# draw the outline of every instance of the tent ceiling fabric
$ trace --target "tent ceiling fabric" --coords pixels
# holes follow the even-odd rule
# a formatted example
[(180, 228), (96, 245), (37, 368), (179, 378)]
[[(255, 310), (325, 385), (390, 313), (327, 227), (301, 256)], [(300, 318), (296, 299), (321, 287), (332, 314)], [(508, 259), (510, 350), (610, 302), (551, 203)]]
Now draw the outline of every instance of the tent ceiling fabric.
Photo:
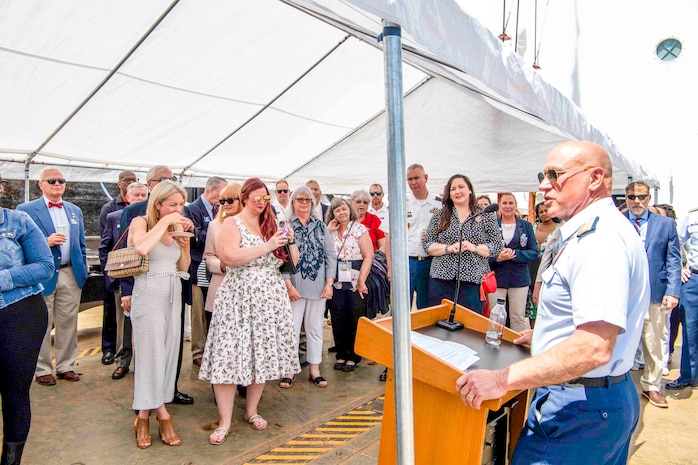
[[(628, 175), (649, 178), (642, 168), (616, 153), (610, 139), (590, 126), (577, 108), (530, 70), (524, 70), (518, 56), (501, 49), (495, 37), (451, 0), (368, 1), (350, 0), (162, 1), (127, 0), (105, 4), (86, 0), (0, 2), (0, 128), (0, 164), (4, 178), (24, 178), (23, 159), (34, 153), (29, 177), (36, 179), (43, 164), (61, 164), (69, 179), (114, 182), (115, 170), (132, 169), (142, 173), (155, 164), (165, 164), (184, 174), (185, 185), (200, 185), (213, 174), (238, 180), (257, 175), (269, 181), (288, 176), (295, 184), (316, 178), (327, 192), (346, 192), (386, 180), (383, 57), (376, 38), (382, 31), (381, 17), (403, 25), (404, 90), (415, 89), (405, 100), (407, 161), (423, 163), (437, 183), (458, 171), (470, 176), (480, 191), (536, 189), (535, 176), (547, 151), (560, 140), (579, 138), (603, 143), (613, 154), (617, 183), (625, 185)], [(134, 47), (122, 66), (106, 79)], [(152, 26), (152, 33), (135, 47)]]

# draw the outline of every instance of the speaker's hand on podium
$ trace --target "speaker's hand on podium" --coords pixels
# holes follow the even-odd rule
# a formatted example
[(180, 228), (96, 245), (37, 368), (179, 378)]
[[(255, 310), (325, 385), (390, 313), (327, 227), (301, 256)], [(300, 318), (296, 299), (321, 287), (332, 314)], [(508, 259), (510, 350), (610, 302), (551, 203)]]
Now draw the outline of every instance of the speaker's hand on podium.
[(465, 405), (476, 409), (480, 409), (482, 402), (487, 400), (500, 398), (509, 391), (503, 387), (506, 369), (497, 371), (487, 370), (476, 370), (463, 374), (457, 381), (456, 386), (456, 390)]
[(533, 330), (531, 329), (526, 329), (522, 331), (521, 332), (521, 336), (518, 338), (513, 340), (513, 343), (519, 345), (530, 344), (532, 339)]

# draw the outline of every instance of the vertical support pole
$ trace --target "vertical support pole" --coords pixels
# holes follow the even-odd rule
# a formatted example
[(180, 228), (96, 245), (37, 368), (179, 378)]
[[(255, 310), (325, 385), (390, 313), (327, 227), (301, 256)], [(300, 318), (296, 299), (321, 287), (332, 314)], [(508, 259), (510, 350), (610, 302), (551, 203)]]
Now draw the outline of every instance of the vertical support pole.
[(415, 460), (413, 406), (412, 367), (410, 327), (409, 264), (407, 255), (406, 194), (407, 189), (404, 142), (403, 92), (401, 51), (401, 29), (399, 25), (385, 21), (383, 27), (387, 137), (390, 235), (391, 251), (391, 275), (393, 318), (393, 348), (395, 368), (396, 430), (397, 446), (397, 463), (401, 465), (413, 465)]

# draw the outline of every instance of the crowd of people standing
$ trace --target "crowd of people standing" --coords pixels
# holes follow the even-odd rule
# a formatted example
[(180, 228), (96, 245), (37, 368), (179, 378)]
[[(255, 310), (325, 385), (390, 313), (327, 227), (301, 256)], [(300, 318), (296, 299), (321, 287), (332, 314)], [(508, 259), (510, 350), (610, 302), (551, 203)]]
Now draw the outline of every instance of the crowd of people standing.
[[(230, 435), (236, 391), (245, 397), (244, 418), (254, 430), (264, 430), (269, 423), (258, 411), (266, 384), (278, 380), (278, 388), (291, 389), (301, 368), (298, 350), (301, 332), (305, 332), (309, 381), (320, 389), (329, 386), (322, 374), (323, 330), (327, 313), (334, 340), (335, 371), (354, 372), (363, 360), (354, 350), (358, 319), (388, 310), (368, 298), (383, 263), (386, 283), (390, 275), (390, 234), (383, 188), (379, 183), (323, 204), (321, 187), (314, 179), (292, 190), (286, 180), (277, 181), (273, 193), (261, 179), (252, 178), (239, 185), (218, 177), (210, 178), (202, 196), (187, 205), (187, 193), (167, 166), (152, 167), (142, 185), (131, 170), (119, 173), (119, 196), (104, 206), (100, 216), (102, 266), (112, 248), (129, 246), (149, 259), (149, 271), (131, 278), (113, 279), (105, 276), (102, 364), (119, 363), (111, 378), (124, 379), (135, 352), (134, 398), (136, 446), (151, 447), (150, 415), (155, 410), (160, 439), (169, 446), (181, 445), (166, 404), (192, 405), (195, 400), (176, 387), (182, 364), (184, 305), (192, 306), (192, 362), (199, 367), (199, 379), (211, 383), (220, 419), (208, 439), (211, 445), (222, 445)], [(558, 282), (550, 269), (572, 266), (559, 259), (571, 239), (560, 220), (550, 214), (549, 209), (572, 225), (579, 221), (549, 199), (537, 205), (533, 223), (521, 217), (514, 193), (498, 193), (499, 215), (484, 210), (492, 202), (488, 196), (477, 196), (468, 176), (453, 174), (438, 196), (429, 192), (424, 166), (414, 164), (406, 172), (410, 192), (407, 211), (410, 300), (417, 309), (439, 304), (448, 297), (475, 312), (483, 313), (482, 279), (493, 270), (498, 289), (489, 296), (491, 307), (498, 298), (506, 298), (510, 327), (523, 335), (520, 342), (528, 342), (537, 310), (549, 314), (558, 303), (545, 302)], [(0, 354), (11, 362), (19, 389), (8, 392), (4, 375), (0, 387), (3, 398), (3, 463), (19, 463), (29, 428), (29, 385), (33, 376), (39, 385), (54, 386), (58, 379), (75, 382), (81, 379), (72, 367), (77, 355), (77, 319), (80, 291), (86, 280), (85, 239), (80, 208), (62, 199), (66, 182), (59, 168), (45, 168), (40, 177), (41, 198), (19, 206), (16, 211), (1, 209), (0, 225), (3, 241), (12, 240), (12, 247), (3, 247), (0, 288), (2, 292)], [(667, 390), (698, 385), (696, 323), (684, 303), (693, 302), (693, 253), (688, 253), (687, 266), (681, 267), (680, 243), (694, 242), (693, 211), (677, 231), (675, 222), (661, 215), (672, 209), (649, 206), (649, 185), (640, 181), (626, 188), (627, 218), (645, 246), (651, 274), (651, 299), (636, 302), (627, 318), (646, 313), (644, 328), (625, 326), (624, 353), (635, 336), (635, 346), (644, 348), (645, 372), (642, 379), (642, 395), (654, 406), (667, 408), (660, 381), (673, 341), (669, 312), (679, 305), (684, 338), (680, 378), (666, 385)], [(457, 388), (465, 404), (475, 406), (494, 393), (479, 387), (488, 374), (464, 375)], [(594, 147), (581, 146), (597, 165), (581, 170), (602, 180), (611, 176), (605, 157)], [(541, 184), (554, 193), (565, 172), (552, 167), (539, 174)], [(589, 371), (620, 384), (627, 374), (583, 364), (588, 370), (574, 373), (581, 378)], [(549, 351), (555, 344), (549, 333), (533, 344), (535, 355)], [(33, 314), (43, 324), (11, 332)], [(50, 356), (52, 326), (56, 326), (55, 369)], [(584, 223), (574, 229), (577, 239), (597, 225)], [(521, 385), (540, 388), (541, 384), (522, 376)], [(16, 396), (13, 409), (7, 408), (6, 396)], [(534, 443), (535, 432), (528, 432), (523, 443)], [(567, 160), (566, 151), (554, 156)]]

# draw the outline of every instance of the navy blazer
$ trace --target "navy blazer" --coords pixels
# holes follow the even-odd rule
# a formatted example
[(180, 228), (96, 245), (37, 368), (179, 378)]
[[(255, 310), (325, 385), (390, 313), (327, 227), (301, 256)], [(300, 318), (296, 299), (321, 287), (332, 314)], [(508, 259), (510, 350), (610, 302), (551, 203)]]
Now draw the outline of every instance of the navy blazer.
[[(501, 262), (496, 262), (497, 256), (490, 257), (490, 264), (491, 270), (495, 272), (498, 288), (510, 288), (525, 287), (531, 285), (531, 278), (528, 266), (528, 263), (538, 257), (538, 245), (533, 228), (532, 224), (519, 218), (516, 218), (516, 227), (511, 241), (504, 246), (514, 250), (516, 255), (514, 259)], [(501, 218), (499, 218), (497, 223), (501, 226)]]
[[(86, 262), (86, 245), (84, 232), (83, 212), (74, 204), (63, 200), (63, 207), (67, 216), (70, 229), (70, 256), (73, 273), (79, 288), (83, 287), (86, 281), (88, 273)], [(16, 210), (25, 211), (34, 221), (47, 238), (56, 231), (43, 196), (33, 201), (18, 205)], [(50, 281), (43, 282), (44, 288), (42, 295), (46, 296), (50, 295), (55, 291), (61, 260), (61, 247), (57, 245), (50, 248), (54, 259), (55, 271)]]
[[(679, 298), (681, 287), (681, 261), (680, 248), (676, 225), (673, 219), (649, 212), (646, 228), (645, 248), (649, 265), (649, 272), (652, 303), (660, 303), (665, 295)], [(625, 211), (625, 215), (631, 222), (629, 213)]]
[[(123, 211), (120, 209), (107, 214), (105, 218), (105, 224), (99, 248), (99, 256), (102, 269), (103, 271), (106, 265), (108, 254), (113, 249), (121, 234), (120, 226), (120, 222)], [(105, 287), (108, 291), (115, 292), (118, 290), (121, 281), (117, 278), (112, 278), (108, 276), (107, 272), (104, 272)]]
[(207, 211), (204, 203), (200, 197), (188, 205), (185, 213), (187, 217), (191, 219), (194, 224), (195, 230), (195, 235), (191, 241), (191, 257), (190, 274), (192, 278), (192, 283), (197, 285), (197, 271), (199, 266), (202, 261), (206, 241), (208, 225), (212, 219)]

